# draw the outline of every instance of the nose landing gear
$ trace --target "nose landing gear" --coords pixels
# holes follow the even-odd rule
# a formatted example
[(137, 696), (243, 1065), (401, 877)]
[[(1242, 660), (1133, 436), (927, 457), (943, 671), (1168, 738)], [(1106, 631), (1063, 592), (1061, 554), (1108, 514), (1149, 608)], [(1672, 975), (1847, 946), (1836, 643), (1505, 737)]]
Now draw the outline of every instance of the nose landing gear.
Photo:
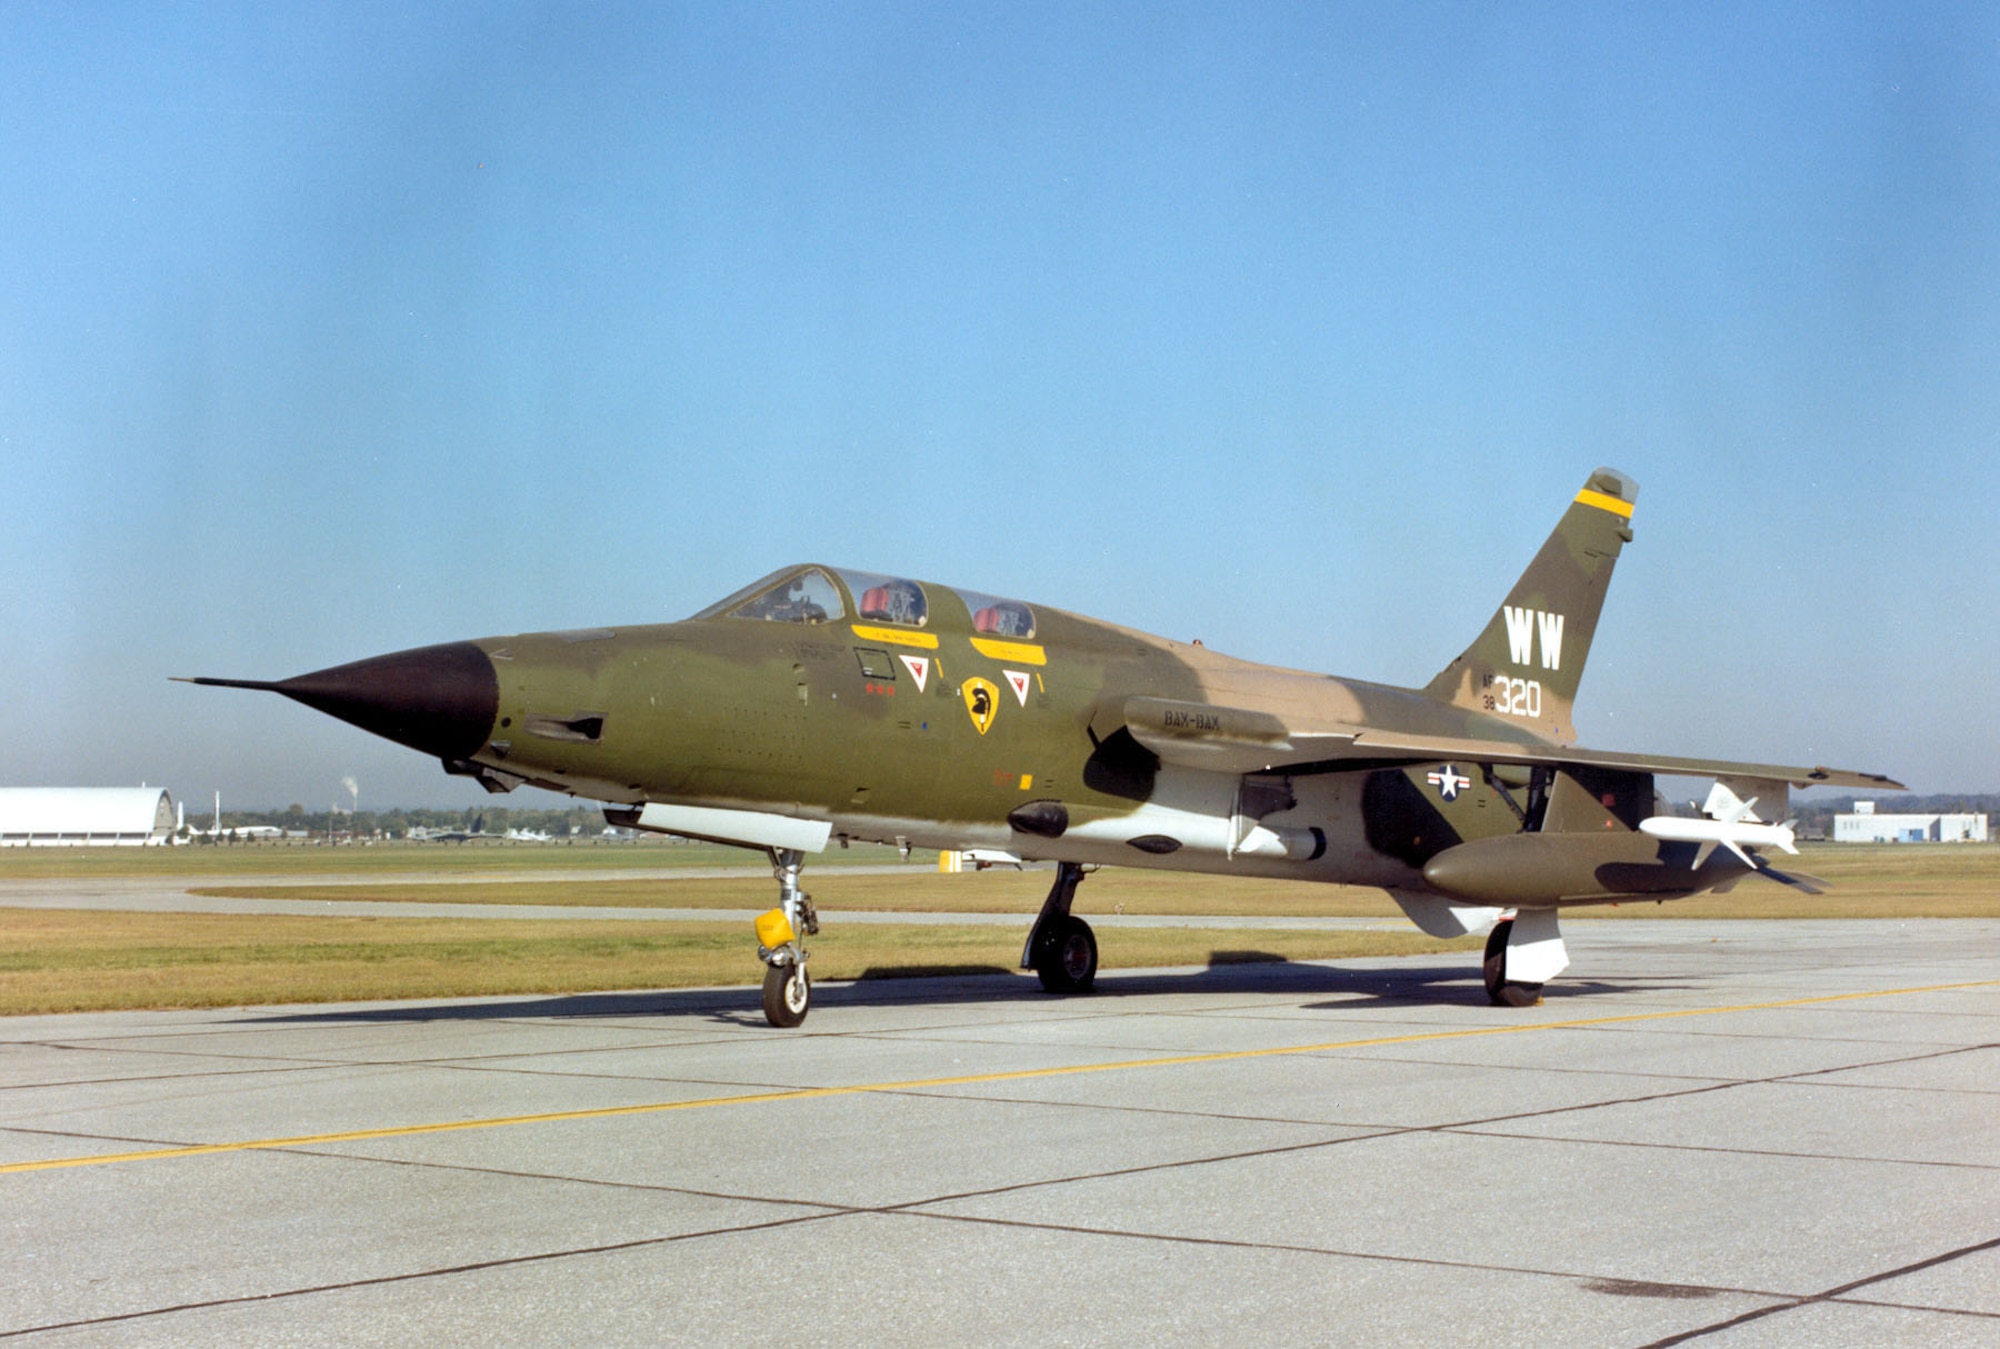
[(820, 927), (810, 897), (798, 886), (804, 855), (800, 850), (772, 848), (769, 852), (780, 890), (779, 905), (757, 918), (758, 956), (768, 966), (763, 981), (763, 1008), (770, 1025), (792, 1029), (803, 1023), (810, 1009), (811, 986), (803, 937), (816, 935)]

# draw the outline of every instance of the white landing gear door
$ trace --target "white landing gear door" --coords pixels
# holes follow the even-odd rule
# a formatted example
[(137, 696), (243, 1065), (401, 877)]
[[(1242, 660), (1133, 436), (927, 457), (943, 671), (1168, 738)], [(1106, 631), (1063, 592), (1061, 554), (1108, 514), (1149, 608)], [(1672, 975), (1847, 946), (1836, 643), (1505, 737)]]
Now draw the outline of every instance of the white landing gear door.
[(1521, 908), (1517, 912), (1508, 940), (1505, 963), (1505, 974), (1508, 981), (1534, 984), (1546, 983), (1565, 969), (1570, 962), (1559, 930), (1557, 912), (1554, 908)]

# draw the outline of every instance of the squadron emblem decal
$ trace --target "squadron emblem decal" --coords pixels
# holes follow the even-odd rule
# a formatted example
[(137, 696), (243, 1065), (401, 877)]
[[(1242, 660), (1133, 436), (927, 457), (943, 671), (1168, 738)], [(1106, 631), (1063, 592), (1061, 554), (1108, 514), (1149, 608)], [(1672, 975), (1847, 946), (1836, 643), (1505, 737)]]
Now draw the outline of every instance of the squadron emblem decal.
[(1022, 707), (1026, 705), (1031, 677), (1029, 673), (1009, 669), (1002, 672)]
[(919, 693), (923, 693), (930, 668), (930, 658), (898, 653), (901, 660), (911, 673)]
[(1463, 789), (1470, 786), (1470, 778), (1458, 773), (1454, 764), (1445, 764), (1440, 769), (1429, 772), (1426, 776), (1427, 782), (1438, 787), (1442, 798), (1446, 801), (1453, 801)]
[(974, 677), (966, 681), (962, 689), (962, 694), (974, 725), (982, 736), (989, 730), (997, 715), (999, 690), (996, 685), (983, 678)]

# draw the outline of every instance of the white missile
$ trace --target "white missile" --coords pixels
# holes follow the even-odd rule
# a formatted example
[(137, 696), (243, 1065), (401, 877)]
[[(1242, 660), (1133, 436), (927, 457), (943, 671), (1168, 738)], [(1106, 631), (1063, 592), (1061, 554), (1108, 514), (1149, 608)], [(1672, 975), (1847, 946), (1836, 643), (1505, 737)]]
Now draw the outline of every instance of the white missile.
[(1720, 782), (1715, 784), (1703, 808), (1711, 818), (1703, 819), (1656, 816), (1640, 821), (1639, 829), (1650, 836), (1668, 841), (1700, 843), (1692, 866), (1698, 870), (1718, 844), (1727, 847), (1746, 865), (1756, 869), (1760, 864), (1743, 850), (1746, 845), (1774, 846), (1789, 854), (1798, 855), (1791, 823), (1771, 824), (1760, 822), (1753, 811), (1757, 798), (1744, 802)]

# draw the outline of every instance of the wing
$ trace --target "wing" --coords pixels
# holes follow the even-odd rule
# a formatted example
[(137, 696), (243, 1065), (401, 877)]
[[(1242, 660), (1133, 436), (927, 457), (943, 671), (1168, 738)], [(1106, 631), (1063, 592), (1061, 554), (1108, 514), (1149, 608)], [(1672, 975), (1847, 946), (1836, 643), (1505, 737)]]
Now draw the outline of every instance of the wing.
[(1867, 789), (1901, 789), (1904, 785), (1884, 775), (1831, 769), (1592, 750), (1537, 741), (1515, 741), (1412, 734), (1367, 727), (1293, 728), (1271, 713), (1137, 696), (1124, 703), (1125, 724), (1135, 739), (1167, 764), (1234, 773), (1281, 771), (1295, 775), (1352, 771), (1434, 761), (1461, 760), (1482, 764), (1579, 765), (1634, 772), (1701, 777), (1721, 776), (1787, 782), (1796, 787), (1843, 786)]

